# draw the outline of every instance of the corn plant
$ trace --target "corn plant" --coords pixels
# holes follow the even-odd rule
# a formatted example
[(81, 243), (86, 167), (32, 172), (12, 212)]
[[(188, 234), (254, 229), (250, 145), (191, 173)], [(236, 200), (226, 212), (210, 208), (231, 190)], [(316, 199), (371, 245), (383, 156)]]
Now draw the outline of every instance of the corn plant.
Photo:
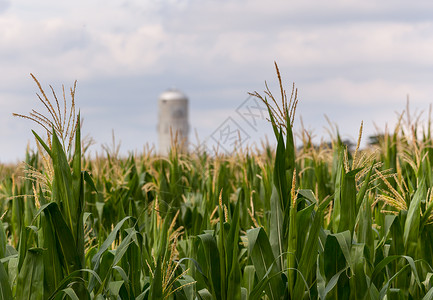
[(430, 242), (433, 237), (433, 193), (431, 120), (422, 129), (418, 116), (411, 116), (408, 108), (393, 131), (378, 134), (372, 147), (361, 149), (362, 123), (356, 148), (346, 147), (335, 126), (331, 131), (331, 142), (318, 145), (313, 144), (312, 134), (301, 128), (301, 146), (296, 148), (295, 121), (299, 93), (293, 85), (291, 95), (286, 94), (279, 70), (275, 63), (281, 97), (278, 101), (266, 86), (263, 96), (255, 91), (252, 95), (261, 99), (268, 108), (269, 118), (275, 136), (276, 148), (264, 143), (262, 149), (244, 148), (232, 154), (210, 154), (200, 150), (183, 154), (175, 146), (167, 157), (158, 156), (150, 150), (141, 154), (120, 155), (116, 142), (95, 157), (85, 156), (87, 147), (81, 137), (80, 114), (75, 111), (75, 85), (70, 91), (72, 100), (68, 109), (64, 89), (61, 101), (50, 86), (54, 101), (49, 100), (40, 83), (33, 77), (39, 89), (38, 97), (48, 112), (47, 116), (35, 110), (26, 115), (16, 115), (36, 122), (46, 133), (46, 138), (34, 131), (38, 151), (27, 151), (23, 166), (0, 165), (0, 294), (2, 299), (243, 299), (433, 299), (433, 248)]

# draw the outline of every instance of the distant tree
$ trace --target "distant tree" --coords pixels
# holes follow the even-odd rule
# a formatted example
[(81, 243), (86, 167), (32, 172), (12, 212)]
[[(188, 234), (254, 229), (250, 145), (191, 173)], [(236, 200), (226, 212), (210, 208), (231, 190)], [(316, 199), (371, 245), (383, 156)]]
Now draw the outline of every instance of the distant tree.
[(381, 141), (383, 141), (385, 137), (386, 136), (382, 133), (374, 135), (370, 135), (368, 138), (368, 143), (370, 146), (379, 145)]

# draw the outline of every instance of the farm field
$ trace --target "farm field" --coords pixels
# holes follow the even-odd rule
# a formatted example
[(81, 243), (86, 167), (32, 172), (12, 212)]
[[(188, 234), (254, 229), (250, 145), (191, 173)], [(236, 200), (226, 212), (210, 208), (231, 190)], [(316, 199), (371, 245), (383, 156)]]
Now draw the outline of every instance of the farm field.
[[(266, 145), (259, 149), (241, 149), (231, 154), (211, 154), (198, 150), (185, 154), (173, 149), (167, 158), (148, 153), (121, 158), (115, 147), (92, 159), (86, 156), (80, 132), (80, 116), (76, 113), (74, 102), (63, 109), (57, 99), (50, 102), (39, 84), (41, 100), (46, 102), (49, 113), (46, 117), (37, 113), (25, 117), (36, 120), (34, 134), (39, 146), (37, 153), (29, 151), (22, 167), (0, 165), (0, 205), (1, 209), (0, 244), (0, 299), (326, 299), (433, 299), (433, 177), (432, 170), (433, 156), (431, 122), (421, 124), (403, 112), (398, 126), (391, 132), (376, 136), (375, 144), (365, 149), (347, 148), (336, 131), (331, 144), (313, 145), (309, 132), (301, 131), (295, 146), (294, 138), (297, 95), (295, 90), (286, 97), (280, 80), (281, 96), (275, 98), (269, 90), (253, 94), (267, 103), (277, 145), (275, 149)], [(48, 131), (48, 139), (42, 136)], [(71, 97), (76, 95), (73, 87)]]

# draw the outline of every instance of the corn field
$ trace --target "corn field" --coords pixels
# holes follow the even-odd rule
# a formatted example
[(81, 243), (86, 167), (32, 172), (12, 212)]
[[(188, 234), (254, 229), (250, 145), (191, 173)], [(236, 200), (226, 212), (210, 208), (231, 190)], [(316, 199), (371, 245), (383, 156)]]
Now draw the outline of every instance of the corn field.
[(276, 148), (265, 145), (260, 149), (242, 149), (230, 154), (210, 154), (200, 150), (183, 154), (174, 147), (168, 157), (161, 157), (150, 152), (121, 158), (116, 148), (105, 148), (105, 154), (90, 158), (85, 153), (87, 146), (81, 139), (80, 115), (75, 112), (75, 86), (71, 90), (72, 104), (67, 104), (65, 92), (60, 102), (53, 89), (54, 101), (50, 101), (37, 80), (40, 93), (39, 98), (48, 110), (47, 117), (35, 111), (20, 116), (35, 121), (46, 137), (34, 131), (38, 151), (28, 151), (22, 167), (0, 165), (0, 204), (1, 214), (0, 239), (0, 299), (226, 299), (433, 299), (433, 147), (430, 121), (424, 126), (403, 113), (394, 131), (377, 136), (377, 144), (364, 149), (347, 149), (336, 130), (331, 144), (314, 145), (308, 132), (301, 130), (297, 142), (303, 146), (295, 147), (294, 123), (297, 100), (296, 89), (287, 100), (277, 67), (282, 99), (277, 101), (267, 88), (264, 95), (252, 93), (267, 105), (276, 141)]

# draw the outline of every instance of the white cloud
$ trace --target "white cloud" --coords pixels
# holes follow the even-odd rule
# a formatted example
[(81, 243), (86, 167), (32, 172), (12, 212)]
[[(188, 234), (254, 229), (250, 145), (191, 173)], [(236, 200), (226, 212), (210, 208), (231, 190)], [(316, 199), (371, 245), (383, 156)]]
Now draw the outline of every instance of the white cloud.
[(433, 88), (427, 86), (412, 84), (407, 84), (380, 79), (376, 79), (367, 81), (353, 81), (342, 78), (335, 78), (305, 85), (302, 92), (305, 98), (310, 100), (314, 99), (319, 101), (325, 91), (327, 98), (323, 103), (351, 103), (355, 106), (373, 106), (378, 103), (385, 104), (383, 103), (392, 104), (405, 99), (406, 95), (410, 95), (414, 99), (425, 99), (430, 96), (424, 92), (428, 91), (433, 92)]
[(2, 13), (7, 10), (10, 6), (11, 2), (7, 0), (0, 0), (0, 13)]

